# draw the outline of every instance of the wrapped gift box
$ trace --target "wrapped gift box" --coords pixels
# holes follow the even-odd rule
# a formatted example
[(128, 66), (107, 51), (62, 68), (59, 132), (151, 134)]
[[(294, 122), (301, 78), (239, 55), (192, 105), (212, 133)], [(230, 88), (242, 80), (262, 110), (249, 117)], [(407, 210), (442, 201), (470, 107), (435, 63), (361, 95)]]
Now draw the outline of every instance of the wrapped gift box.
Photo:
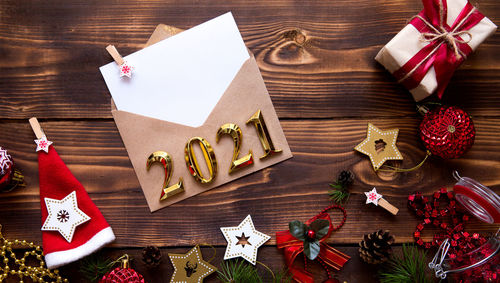
[(482, 14), (466, 0), (423, 0), (424, 9), (416, 16), (386, 45), (378, 53), (375, 58), (380, 63), (390, 72), (412, 93), (415, 101), (419, 101), (436, 92), (440, 98), (454, 71), (485, 39), (495, 32), (497, 26)]

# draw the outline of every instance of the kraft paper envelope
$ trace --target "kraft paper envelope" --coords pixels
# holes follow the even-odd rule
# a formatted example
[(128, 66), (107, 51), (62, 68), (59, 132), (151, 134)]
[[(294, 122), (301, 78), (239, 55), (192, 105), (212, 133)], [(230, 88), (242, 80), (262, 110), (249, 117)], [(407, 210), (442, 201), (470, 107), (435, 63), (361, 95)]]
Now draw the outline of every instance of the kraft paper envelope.
[[(249, 174), (265, 168), (290, 158), (292, 154), (281, 127), (276, 113), (255, 59), (251, 56), (244, 63), (202, 126), (192, 127), (158, 119), (148, 117), (116, 109), (115, 105), (112, 100), (112, 114), (142, 188), (149, 207), (152, 212)], [(207, 140), (214, 149), (218, 165), (217, 175), (212, 183), (203, 185), (197, 182), (189, 173), (184, 157), (184, 149), (187, 142), (191, 137), (201, 137)], [(172, 158), (173, 172), (169, 186), (177, 183), (182, 176), (185, 191), (160, 202), (160, 198), (164, 176), (163, 166), (156, 164), (148, 171), (146, 167), (146, 160), (151, 153), (160, 150), (168, 152)], [(221, 137), (219, 143), (216, 142), (216, 134), (219, 128), (225, 123), (232, 123), (238, 125), (241, 129), (243, 134), (240, 158), (252, 151), (254, 164), (243, 168), (231, 174), (228, 173), (232, 158), (234, 145), (232, 138), (226, 135)], [(272, 140), (276, 149), (283, 151), (264, 159), (260, 159), (264, 152), (257, 134), (255, 127), (252, 123), (246, 124), (247, 120), (260, 109)], [(146, 46), (155, 43), (181, 31), (174, 27), (159, 25), (151, 37)], [(205, 162), (201, 151), (196, 151), (196, 157), (201, 166), (205, 166)], [(185, 105), (185, 111), (190, 111), (189, 105)], [(165, 111), (169, 110), (169, 104), (165, 104)], [(207, 170), (203, 170), (205, 176)]]

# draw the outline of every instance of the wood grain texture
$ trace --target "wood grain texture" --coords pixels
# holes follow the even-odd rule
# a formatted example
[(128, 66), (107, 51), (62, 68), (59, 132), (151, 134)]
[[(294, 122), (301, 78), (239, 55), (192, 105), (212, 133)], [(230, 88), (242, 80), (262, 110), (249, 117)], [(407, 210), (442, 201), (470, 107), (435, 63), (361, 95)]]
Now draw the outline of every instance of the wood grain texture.
[[(186, 29), (228, 11), (232, 11), (247, 45), (255, 54), (279, 116), (286, 118), (401, 116), (414, 115), (414, 104), (408, 93), (373, 59), (378, 50), (402, 28), (407, 20), (421, 9), (421, 1), (382, 1), (360, 0), (354, 5), (349, 0), (300, 2), (289, 0), (265, 1), (205, 1), (114, 1), (59, 0), (51, 2), (4, 0), (0, 3), (0, 101), (0, 119), (23, 119), (35, 115), (41, 118), (110, 118), (109, 93), (97, 68), (112, 60), (103, 48), (113, 42), (124, 56), (140, 49), (159, 22)], [(498, 50), (500, 35), (498, 31), (470, 57), (456, 73), (446, 94), (445, 102), (461, 106), (475, 116), (498, 116), (500, 98), (494, 90), (500, 88), (500, 54)], [(500, 4), (495, 0), (482, 0), (479, 6), (482, 12), (494, 22), (500, 22)]]
[[(410, 242), (416, 225), (421, 221), (406, 208), (407, 195), (417, 190), (429, 195), (442, 186), (451, 188), (454, 183), (451, 173), (455, 168), (463, 175), (475, 178), (496, 191), (500, 191), (500, 152), (496, 149), (500, 133), (497, 129), (500, 119), (479, 118), (475, 121), (478, 132), (474, 148), (461, 159), (445, 161), (433, 156), (420, 170), (404, 174), (382, 173), (379, 178), (372, 170), (367, 158), (353, 150), (354, 146), (364, 139), (368, 120), (359, 119), (282, 121), (282, 126), (294, 155), (292, 159), (166, 208), (152, 214), (148, 210), (145, 200), (117, 131), (113, 122), (86, 121), (78, 122), (46, 122), (41, 124), (61, 156), (75, 176), (80, 180), (115, 231), (117, 238), (112, 247), (139, 247), (149, 244), (164, 246), (184, 246), (196, 242), (207, 242), (214, 245), (224, 245), (225, 241), (218, 227), (237, 226), (246, 215), (251, 214), (258, 230), (270, 235), (278, 231), (287, 229), (288, 222), (297, 219), (304, 221), (313, 216), (329, 204), (327, 195), (328, 185), (341, 169), (351, 169), (357, 177), (352, 189), (352, 195), (347, 205), (348, 217), (347, 224), (330, 238), (331, 243), (355, 244), (365, 232), (381, 228), (393, 230), (398, 242)], [(0, 214), (6, 228), (13, 237), (40, 242), (41, 233), (32, 233), (40, 228), (40, 216), (37, 177), (37, 160), (32, 143), (33, 135), (27, 123), (4, 123), (0, 143), (10, 150), (18, 165), (25, 172), (28, 188), (0, 195)], [(418, 120), (411, 118), (398, 119), (387, 119), (370, 120), (380, 129), (399, 128), (400, 133), (397, 145), (404, 156), (403, 167), (411, 167), (424, 157), (424, 152), (417, 137)], [(401, 209), (397, 217), (376, 206), (363, 204), (366, 199), (363, 193), (374, 186), (391, 203)], [(472, 231), (482, 232), (495, 230), (494, 225), (483, 224), (474, 219), (466, 226)], [(275, 244), (274, 237), (268, 244)], [(179, 232), (186, 236), (179, 238)]]
[[(41, 244), (41, 220), (38, 187), (38, 167), (32, 132), (26, 119), (36, 115), (64, 161), (85, 187), (114, 230), (118, 239), (101, 255), (116, 258), (126, 252), (135, 258), (134, 267), (145, 276), (147, 282), (166, 282), (173, 271), (166, 254), (185, 252), (196, 243), (208, 243), (217, 246), (216, 266), (220, 264), (226, 243), (218, 227), (238, 225), (246, 215), (251, 214), (257, 229), (274, 237), (259, 252), (258, 259), (276, 270), (283, 266), (283, 257), (276, 247), (274, 233), (288, 228), (288, 222), (296, 219), (305, 221), (330, 204), (326, 191), (340, 170), (350, 169), (357, 175), (347, 207), (348, 217), (345, 226), (333, 233), (328, 242), (352, 257), (340, 273), (341, 282), (375, 282), (375, 268), (360, 262), (356, 246), (363, 234), (382, 228), (392, 230), (398, 244), (413, 241), (412, 232), (420, 221), (406, 206), (407, 195), (417, 190), (429, 195), (443, 185), (450, 189), (454, 183), (451, 172), (456, 169), (500, 193), (500, 95), (500, 33), (496, 32), (457, 70), (445, 94), (444, 103), (461, 107), (473, 116), (477, 131), (476, 144), (463, 158), (445, 161), (433, 156), (420, 170), (404, 174), (374, 173), (367, 158), (352, 149), (364, 139), (367, 123), (371, 122), (382, 129), (400, 128), (400, 135), (397, 144), (405, 159), (399, 166), (412, 167), (424, 157), (424, 151), (416, 133), (419, 122), (411, 96), (385, 69), (373, 60), (374, 56), (422, 7), (420, 0), (298, 1), (293, 0), (251, 1), (126, 0), (120, 1), (72, 0), (34, 1), (1, 0), (0, 8), (0, 145), (7, 148), (26, 177), (28, 187), (0, 195), (0, 222), (7, 237), (24, 239)], [(254, 53), (294, 155), (292, 159), (151, 214), (145, 200), (110, 112), (110, 96), (98, 68), (112, 60), (104, 48), (109, 44), (115, 44), (121, 54), (126, 55), (141, 49), (158, 23), (163, 23), (187, 29), (228, 11), (232, 11), (247, 46)], [(364, 192), (374, 187), (401, 211), (395, 217), (378, 207), (365, 205)], [(162, 246), (164, 260), (158, 269), (148, 269), (139, 261), (141, 248), (147, 245)], [(496, 0), (481, 0), (474, 3), (492, 22), (500, 23), (500, 3)], [(466, 226), (466, 230), (484, 233), (496, 231), (499, 225), (487, 225), (473, 218)], [(63, 267), (61, 272), (75, 282), (85, 282), (78, 273), (79, 262)], [(312, 272), (324, 280), (324, 271), (317, 265), (312, 265)], [(428, 239), (434, 231), (425, 229), (424, 239)], [(209, 248), (204, 248), (205, 259), (210, 256)], [(334, 223), (341, 216), (334, 212)], [(217, 282), (214, 275), (206, 282)]]

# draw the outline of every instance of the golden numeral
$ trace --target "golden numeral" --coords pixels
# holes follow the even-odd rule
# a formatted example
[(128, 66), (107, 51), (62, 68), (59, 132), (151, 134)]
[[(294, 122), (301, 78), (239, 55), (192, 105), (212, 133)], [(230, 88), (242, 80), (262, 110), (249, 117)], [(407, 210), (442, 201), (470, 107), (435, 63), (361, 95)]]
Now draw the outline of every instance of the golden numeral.
[[(207, 184), (213, 181), (216, 176), (217, 172), (217, 163), (214, 151), (210, 144), (204, 139), (200, 137), (192, 137), (187, 143), (185, 147), (185, 160), (189, 171), (196, 181), (203, 184)], [(210, 177), (208, 180), (203, 175), (201, 171), (198, 163), (193, 149), (193, 145), (195, 142), (199, 143), (202, 151), (209, 171)]]
[(170, 182), (172, 176), (173, 168), (172, 164), (172, 160), (170, 156), (167, 152), (161, 151), (156, 151), (151, 154), (148, 158), (146, 164), (147, 169), (149, 172), (150, 166), (156, 162), (162, 163), (165, 173), (164, 182), (162, 188), (162, 192), (159, 200), (164, 200), (174, 195), (184, 191), (183, 181), (182, 177), (179, 178), (179, 182), (169, 187), (167, 186)]
[(252, 152), (250, 149), (248, 154), (243, 157), (238, 159), (238, 155), (239, 155), (242, 142), (242, 132), (239, 126), (229, 123), (221, 126), (218, 131), (216, 135), (216, 142), (218, 143), (222, 135), (226, 134), (231, 136), (234, 142), (234, 146), (232, 160), (229, 170), (229, 174), (230, 174), (239, 169), (254, 164)]
[(261, 112), (259, 109), (246, 123), (254, 123), (260, 141), (265, 153), (260, 159), (266, 158), (282, 151), (281, 149), (275, 149), (271, 138)]

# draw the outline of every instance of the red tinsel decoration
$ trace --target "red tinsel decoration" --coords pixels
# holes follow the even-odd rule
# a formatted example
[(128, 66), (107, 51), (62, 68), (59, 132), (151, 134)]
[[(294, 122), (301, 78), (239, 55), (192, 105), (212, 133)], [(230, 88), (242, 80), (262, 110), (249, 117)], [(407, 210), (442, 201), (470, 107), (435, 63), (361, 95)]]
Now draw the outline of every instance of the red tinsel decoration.
[(458, 158), (467, 152), (473, 145), (475, 137), (475, 129), (472, 120), (466, 112), (454, 106), (442, 106), (427, 113), (420, 125), (420, 136), (426, 148), (434, 155), (440, 156), (445, 159)]

